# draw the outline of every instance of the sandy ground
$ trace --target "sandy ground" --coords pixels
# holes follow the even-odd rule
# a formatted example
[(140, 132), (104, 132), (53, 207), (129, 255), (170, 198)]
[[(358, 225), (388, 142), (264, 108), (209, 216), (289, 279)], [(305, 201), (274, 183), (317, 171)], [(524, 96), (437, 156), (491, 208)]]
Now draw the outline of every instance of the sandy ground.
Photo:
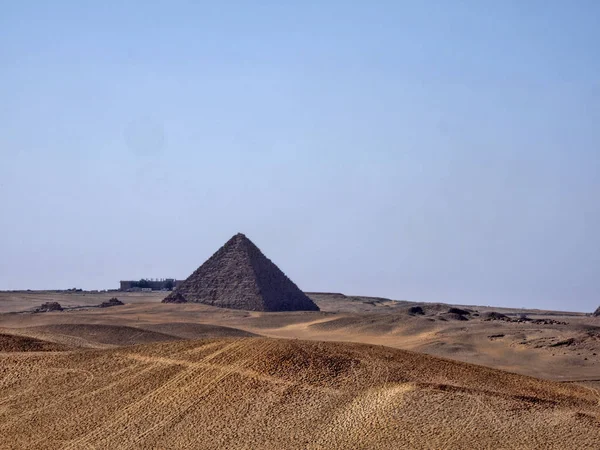
[[(411, 314), (409, 309), (414, 303), (338, 295), (312, 294), (322, 312), (264, 313), (221, 309), (198, 304), (160, 304), (165, 293), (0, 293), (0, 373), (0, 448), (591, 448), (600, 449), (600, 320), (577, 313), (471, 307), (463, 318), (448, 312), (450, 305), (422, 305), (423, 314)], [(85, 308), (48, 313), (26, 312), (48, 300)], [(92, 307), (115, 295), (127, 304), (104, 309)], [(505, 320), (485, 320), (491, 310), (509, 315)], [(534, 320), (518, 321), (518, 313)]]
[(229, 338), (139, 345), (106, 350), (42, 353), (30, 352), (7, 352), (0, 355), (2, 374), (0, 402), (0, 448), (162, 448), (449, 448), (565, 448), (596, 448), (599, 441), (600, 395), (596, 390), (575, 384), (551, 382), (390, 348), (356, 344), (256, 338)]
[(550, 325), (528, 322), (485, 321), (484, 314), (492, 310), (510, 314), (513, 321), (524, 311), (487, 307), (468, 307), (476, 316), (468, 316), (470, 320), (460, 321), (445, 317), (450, 305), (424, 305), (426, 314), (413, 316), (405, 312), (412, 303), (362, 297), (348, 297), (340, 295), (311, 295), (321, 308), (321, 312), (264, 313), (222, 309), (199, 304), (160, 304), (165, 292), (145, 293), (0, 293), (1, 310), (28, 311), (47, 301), (57, 301), (64, 306), (95, 306), (113, 296), (120, 298), (127, 305), (105, 309), (92, 308), (40, 314), (22, 313), (0, 313), (0, 331), (40, 338), (68, 345), (103, 348), (134, 343), (155, 342), (164, 339), (159, 336), (152, 338), (147, 334), (132, 337), (114, 336), (114, 342), (99, 341), (84, 329), (59, 332), (55, 326), (71, 324), (121, 325), (187, 339), (232, 336), (231, 332), (215, 334), (203, 328), (191, 329), (195, 325), (228, 327), (243, 332), (267, 337), (367, 343), (417, 351), (557, 381), (578, 380), (600, 380), (600, 319), (576, 313), (530, 310), (527, 315), (533, 319), (546, 319), (567, 323)]

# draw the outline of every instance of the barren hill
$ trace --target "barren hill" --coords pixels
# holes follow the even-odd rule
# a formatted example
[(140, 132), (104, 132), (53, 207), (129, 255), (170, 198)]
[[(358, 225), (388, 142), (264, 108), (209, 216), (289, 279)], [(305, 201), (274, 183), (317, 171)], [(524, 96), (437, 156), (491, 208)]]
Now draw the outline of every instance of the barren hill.
[(487, 368), (384, 347), (345, 343), (329, 343), (258, 338), (245, 338), (160, 343), (113, 349), (59, 353), (0, 353), (0, 365), (3, 369), (0, 394), (0, 448), (214, 448), (446, 448), (450, 449), (479, 448), (597, 448), (600, 422), (600, 395), (591, 388), (536, 379)]
[(8, 351), (13, 348), (17, 351), (53, 351), (69, 348), (109, 348), (171, 341), (183, 339), (190, 339), (236, 337), (251, 337), (255, 334), (235, 328), (206, 324), (174, 322), (164, 322), (148, 324), (143, 327), (135, 327), (123, 325), (116, 325), (81, 323), (61, 323), (18, 328), (0, 328), (0, 351)]
[(0, 333), (0, 352), (29, 352), (52, 351), (60, 351), (69, 348), (60, 344), (59, 344), (25, 336), (21, 336), (17, 335)]

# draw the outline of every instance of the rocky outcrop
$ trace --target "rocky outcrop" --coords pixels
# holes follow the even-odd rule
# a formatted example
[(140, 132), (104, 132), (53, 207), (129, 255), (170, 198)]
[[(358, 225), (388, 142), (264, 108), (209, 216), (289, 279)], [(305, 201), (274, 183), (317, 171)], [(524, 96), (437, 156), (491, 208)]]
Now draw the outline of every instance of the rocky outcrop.
[(482, 316), (483, 320), (488, 321), (493, 321), (497, 320), (504, 321), (512, 321), (509, 317), (504, 314), (493, 311), (489, 312), (486, 312), (482, 314)]
[(46, 302), (36, 309), (35, 308), (35, 312), (45, 312), (58, 311), (62, 311), (63, 309), (61, 305), (57, 302)]
[(100, 308), (104, 308), (109, 307), (124, 305), (124, 303), (118, 299), (116, 298), (111, 298), (110, 300), (103, 302), (99, 305)]
[(452, 308), (449, 308), (448, 313), (462, 315), (469, 315), (472, 313), (468, 310), (466, 310), (454, 307), (450, 307)]
[(422, 307), (420, 306), (411, 306), (413, 307), (409, 307), (407, 311), (409, 315), (424, 315), (425, 313)]

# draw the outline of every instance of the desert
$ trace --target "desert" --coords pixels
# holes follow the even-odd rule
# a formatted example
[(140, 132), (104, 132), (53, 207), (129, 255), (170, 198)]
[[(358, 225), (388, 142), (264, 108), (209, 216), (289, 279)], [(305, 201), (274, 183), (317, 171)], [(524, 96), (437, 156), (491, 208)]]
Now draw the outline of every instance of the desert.
[[(597, 448), (600, 436), (600, 318), (592, 314), (401, 301), (333, 293), (300, 293), (281, 272), (239, 236), (228, 243), (173, 292), (0, 292), (0, 355), (2, 374), (0, 381), (0, 448), (410, 448)], [(290, 292), (308, 310), (272, 311), (244, 309), (262, 305), (262, 294), (276, 298)], [(283, 292), (259, 287), (262, 279), (274, 286), (287, 286)], [(220, 299), (237, 299), (232, 308), (218, 306)]]

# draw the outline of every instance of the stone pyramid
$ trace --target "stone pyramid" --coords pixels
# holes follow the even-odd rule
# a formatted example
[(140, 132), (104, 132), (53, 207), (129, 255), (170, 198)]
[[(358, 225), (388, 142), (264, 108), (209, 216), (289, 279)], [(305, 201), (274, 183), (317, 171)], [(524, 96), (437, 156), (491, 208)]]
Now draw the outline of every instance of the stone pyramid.
[(260, 311), (294, 311), (298, 310), (319, 311), (318, 306), (309, 298), (243, 234), (239, 233), (234, 236), (163, 300), (164, 303), (196, 302), (226, 308)]

